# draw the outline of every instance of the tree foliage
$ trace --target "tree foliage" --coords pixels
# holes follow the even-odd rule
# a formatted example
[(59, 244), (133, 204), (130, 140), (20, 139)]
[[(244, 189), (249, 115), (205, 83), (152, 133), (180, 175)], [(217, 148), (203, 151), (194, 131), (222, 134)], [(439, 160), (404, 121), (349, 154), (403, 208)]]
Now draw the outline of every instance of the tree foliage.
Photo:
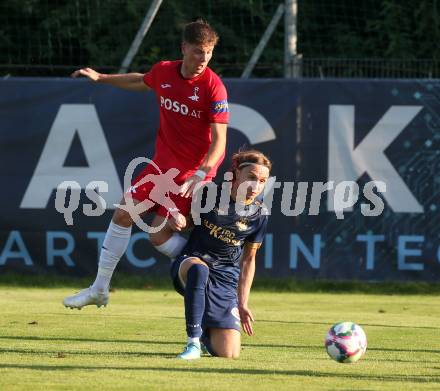
[(304, 57), (313, 58), (360, 58), (405, 59), (437, 59), (440, 54), (440, 48), (438, 44), (440, 36), (440, 27), (439, 22), (440, 12), (439, 0), (362, 0), (354, 2), (347, 0), (334, 0), (327, 2), (320, 0), (299, 1), (299, 51)]
[[(149, 2), (141, 0), (59, 0), (55, 2), (47, 0), (9, 0), (0, 4), (0, 67), (13, 73), (32, 74), (31, 66), (43, 68), (42, 75), (51, 67), (60, 66), (74, 67), (84, 65), (115, 70), (119, 67), (149, 7)], [(348, 0), (298, 0), (298, 52), (305, 58), (365, 58), (438, 59), (440, 55), (440, 11), (439, 0), (359, 0), (355, 2)], [(182, 27), (186, 22), (202, 17), (209, 21), (221, 37), (212, 65), (217, 71), (225, 76), (239, 76), (271, 19), (279, 3), (274, 0), (200, 0), (189, 3), (181, 0), (164, 0), (155, 20), (132, 65), (132, 69), (144, 70), (160, 59), (175, 59), (180, 57), (180, 38)], [(266, 48), (254, 74), (260, 76), (281, 76), (283, 64), (284, 32), (283, 23), (280, 23)], [(67, 70), (59, 70), (59, 75)]]

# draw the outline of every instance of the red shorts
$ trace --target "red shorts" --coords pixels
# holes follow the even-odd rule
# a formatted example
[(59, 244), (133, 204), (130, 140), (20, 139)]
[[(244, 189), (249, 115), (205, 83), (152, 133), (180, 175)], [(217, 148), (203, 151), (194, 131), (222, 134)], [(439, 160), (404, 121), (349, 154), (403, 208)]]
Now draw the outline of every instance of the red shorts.
[[(169, 205), (171, 204), (177, 208), (182, 215), (186, 216), (190, 214), (192, 198), (185, 198), (169, 190), (167, 184), (162, 183), (158, 186), (164, 186), (162, 193), (160, 191), (158, 198), (157, 185), (151, 181), (147, 181), (139, 186), (135, 185), (148, 175), (150, 175), (156, 179), (160, 174), (153, 164), (149, 164), (132, 182), (132, 187), (126, 191), (125, 196), (129, 195), (134, 199), (140, 202), (147, 200), (151, 200), (155, 205), (148, 209), (148, 212), (154, 212), (159, 215), (165, 217), (169, 215)], [(182, 186), (186, 179), (190, 177), (194, 174), (195, 170), (182, 172), (174, 177), (172, 185)], [(163, 175), (169, 170), (161, 169)], [(206, 178), (205, 181), (213, 179)], [(156, 193), (151, 193), (153, 189)]]

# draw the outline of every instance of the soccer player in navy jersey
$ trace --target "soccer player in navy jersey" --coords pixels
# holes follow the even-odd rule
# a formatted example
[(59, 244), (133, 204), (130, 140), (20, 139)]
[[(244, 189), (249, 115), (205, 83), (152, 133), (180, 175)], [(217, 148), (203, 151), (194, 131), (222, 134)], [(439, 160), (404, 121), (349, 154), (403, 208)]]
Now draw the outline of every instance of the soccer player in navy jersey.
[[(111, 75), (99, 73), (89, 67), (75, 71), (72, 76), (84, 76), (93, 81), (133, 91), (144, 91), (153, 90), (156, 95), (160, 113), (160, 121), (153, 160), (162, 172), (178, 169), (180, 173), (175, 177), (175, 183), (181, 187), (179, 194), (170, 194), (172, 203), (159, 204), (149, 197), (156, 183), (149, 182), (142, 183), (142, 179), (159, 174), (153, 164), (148, 165), (123, 196), (132, 198), (134, 204), (147, 201), (150, 206), (155, 205), (146, 212), (154, 212), (153, 227), (160, 227), (168, 217), (170, 224), (165, 224), (159, 232), (150, 232), (150, 240), (157, 250), (172, 258), (178, 255), (187, 241), (176, 232), (182, 229), (186, 223), (185, 217), (189, 212), (191, 204), (191, 196), (195, 186), (202, 181), (210, 181), (216, 174), (217, 169), (224, 157), (229, 114), (226, 89), (219, 77), (207, 66), (212, 56), (218, 37), (215, 31), (205, 21), (199, 20), (188, 24), (184, 28), (181, 47), (183, 58), (177, 61), (163, 61), (156, 64), (146, 74), (134, 73)], [(87, 305), (107, 305), (110, 281), (117, 264), (126, 250), (130, 239), (133, 219), (128, 211), (121, 207), (115, 211), (106, 234), (100, 254), (97, 275), (93, 285), (72, 296), (66, 297), (63, 302), (65, 306), (79, 309)], [(123, 198), (121, 205), (126, 204)]]
[(212, 355), (230, 358), (238, 358), (240, 351), (240, 323), (246, 335), (253, 335), (253, 315), (248, 306), (249, 295), (255, 271), (255, 261), (256, 253), (264, 238), (268, 219), (268, 214), (262, 204), (256, 198), (263, 190), (270, 173), (271, 161), (259, 151), (252, 150), (239, 152), (233, 155), (231, 168), (233, 179), (230, 197), (224, 206), (221, 201), (221, 189), (217, 194), (215, 208), (208, 212), (200, 214), (200, 225), (196, 225), (191, 233), (188, 241), (181, 254), (171, 265), (171, 275), (176, 291), (184, 296), (186, 327), (188, 341), (185, 350), (177, 357), (183, 359), (200, 359), (202, 343)]

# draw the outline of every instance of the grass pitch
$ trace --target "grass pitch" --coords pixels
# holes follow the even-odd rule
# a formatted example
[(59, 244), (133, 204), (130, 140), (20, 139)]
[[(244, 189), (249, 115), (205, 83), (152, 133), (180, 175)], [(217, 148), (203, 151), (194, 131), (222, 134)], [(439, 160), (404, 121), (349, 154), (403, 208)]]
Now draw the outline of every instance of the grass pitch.
[[(438, 296), (416, 295), (392, 295), (265, 292), (259, 291), (251, 293), (251, 307), (256, 318), (254, 338), (244, 336), (240, 360), (230, 360), (208, 357), (192, 362), (181, 362), (174, 357), (183, 349), (186, 339), (184, 331), (183, 300), (178, 294), (170, 290), (137, 290), (121, 289), (112, 293), (109, 306), (105, 308), (87, 307), (80, 311), (66, 309), (60, 304), (63, 296), (73, 293), (72, 288), (32, 288), (1, 286), (0, 294), (0, 390), (137, 390), (282, 390), (440, 390), (440, 300)], [(339, 364), (329, 359), (323, 346), (324, 337), (330, 325), (342, 320), (356, 322), (364, 328), (368, 339), (367, 355), (356, 364)]]

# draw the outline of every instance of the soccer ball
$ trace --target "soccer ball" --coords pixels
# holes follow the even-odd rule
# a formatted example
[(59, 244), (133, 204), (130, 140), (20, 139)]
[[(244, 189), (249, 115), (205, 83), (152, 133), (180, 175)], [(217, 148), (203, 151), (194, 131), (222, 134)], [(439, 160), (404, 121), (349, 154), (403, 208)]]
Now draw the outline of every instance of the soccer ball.
[(353, 363), (357, 361), (365, 354), (367, 346), (367, 340), (366, 335), (360, 326), (352, 322), (341, 322), (332, 326), (328, 332), (325, 339), (325, 344), (326, 350), (329, 356), (336, 361), (342, 363)]

